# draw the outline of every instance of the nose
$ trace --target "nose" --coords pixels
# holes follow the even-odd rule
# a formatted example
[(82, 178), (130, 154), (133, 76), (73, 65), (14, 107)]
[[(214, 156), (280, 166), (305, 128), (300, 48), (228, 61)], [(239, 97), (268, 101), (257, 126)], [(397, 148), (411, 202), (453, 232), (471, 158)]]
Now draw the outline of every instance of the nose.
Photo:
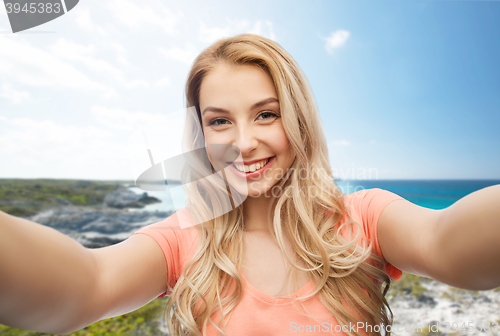
[(257, 148), (258, 144), (258, 140), (255, 133), (255, 130), (250, 127), (239, 127), (237, 131), (236, 138), (233, 144), (238, 147), (241, 153), (242, 158), (247, 158), (251, 157), (253, 151)]

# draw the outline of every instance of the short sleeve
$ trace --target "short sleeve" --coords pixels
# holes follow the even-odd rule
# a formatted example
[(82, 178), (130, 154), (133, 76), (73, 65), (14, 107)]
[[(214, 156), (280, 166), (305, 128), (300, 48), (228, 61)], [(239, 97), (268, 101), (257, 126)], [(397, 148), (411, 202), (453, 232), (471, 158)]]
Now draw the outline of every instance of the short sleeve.
[[(404, 198), (392, 192), (378, 188), (360, 190), (352, 194), (348, 195), (352, 202), (352, 205), (359, 211), (364, 231), (367, 237), (373, 244), (374, 253), (385, 260), (380, 247), (378, 237), (378, 221), (381, 214), (387, 205), (396, 200), (403, 200)], [(386, 262), (383, 270), (394, 280), (399, 280), (402, 275), (402, 271), (391, 264)]]
[(168, 290), (156, 298), (160, 298), (170, 294), (170, 289), (174, 287), (181, 274), (186, 261), (193, 255), (195, 245), (197, 240), (197, 231), (195, 227), (185, 229), (181, 229), (177, 217), (177, 213), (174, 214), (162, 221), (144, 227), (132, 234), (146, 234), (155, 240), (163, 251), (167, 267), (168, 285)]

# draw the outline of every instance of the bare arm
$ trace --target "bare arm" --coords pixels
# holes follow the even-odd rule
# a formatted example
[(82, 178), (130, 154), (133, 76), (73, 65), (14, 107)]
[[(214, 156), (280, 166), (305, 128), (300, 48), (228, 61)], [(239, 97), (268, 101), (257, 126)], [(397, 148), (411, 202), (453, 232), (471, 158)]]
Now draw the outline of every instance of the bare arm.
[(402, 270), (415, 274), (430, 277), (453, 286), (473, 290), (486, 290), (500, 286), (500, 227), (500, 184), (479, 190), (464, 197), (446, 209), (440, 210), (434, 210), (421, 207), (405, 200), (396, 201), (389, 204), (380, 215), (378, 230), (380, 246), (386, 260)]
[(94, 291), (96, 287), (96, 264), (85, 248), (77, 242), (54, 229), (0, 212), (0, 323), (19, 328), (57, 334), (65, 330), (74, 319), (81, 311), (82, 304), (87, 302), (86, 298), (88, 293)]
[(160, 247), (152, 238), (142, 234), (133, 236), (118, 244), (98, 249), (87, 249), (72, 239), (53, 229), (0, 212), (0, 298), (0, 323), (23, 329), (58, 334), (67, 334), (81, 329), (99, 320), (120, 315), (140, 308), (155, 298), (166, 290), (167, 272), (165, 258)]
[[(135, 310), (145, 305), (156, 298), (167, 290), (167, 267), (165, 257), (161, 248), (154, 239), (144, 234), (140, 234), (132, 236), (120, 243), (102, 248), (89, 250), (98, 266), (99, 290), (93, 294), (94, 302), (91, 306), (95, 313), (90, 323), (100, 320), (121, 315)], [(89, 321), (82, 320), (73, 327), (72, 331), (78, 330), (90, 324)]]
[(495, 185), (477, 191), (466, 196), (444, 210), (436, 230), (436, 264), (442, 266), (442, 278), (449, 278), (452, 285), (469, 289), (485, 290), (500, 287), (500, 185)]

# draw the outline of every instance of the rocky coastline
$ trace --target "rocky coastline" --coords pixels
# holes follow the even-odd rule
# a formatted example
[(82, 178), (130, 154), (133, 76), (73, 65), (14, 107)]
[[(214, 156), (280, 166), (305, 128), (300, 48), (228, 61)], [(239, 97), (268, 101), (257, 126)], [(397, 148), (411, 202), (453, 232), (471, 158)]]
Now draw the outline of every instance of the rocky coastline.
[(460, 335), (481, 336), (496, 336), (500, 334), (500, 288), (486, 291), (472, 291), (455, 288), (434, 280), (404, 273), (401, 280), (394, 282), (394, 290), (389, 290), (388, 301), (394, 315), (394, 323), (392, 327), (392, 334), (400, 336), (427, 336), (431, 335), (456, 336)]
[(149, 204), (158, 203), (159, 199), (149, 196), (146, 192), (139, 194), (133, 192), (125, 186), (120, 186), (115, 190), (105, 194), (103, 202), (97, 205), (79, 206), (68, 204), (44, 210), (27, 218), (37, 223), (51, 227), (69, 236), (88, 248), (99, 248), (119, 243), (144, 226), (160, 221), (170, 216), (173, 212), (159, 211), (136, 211)]

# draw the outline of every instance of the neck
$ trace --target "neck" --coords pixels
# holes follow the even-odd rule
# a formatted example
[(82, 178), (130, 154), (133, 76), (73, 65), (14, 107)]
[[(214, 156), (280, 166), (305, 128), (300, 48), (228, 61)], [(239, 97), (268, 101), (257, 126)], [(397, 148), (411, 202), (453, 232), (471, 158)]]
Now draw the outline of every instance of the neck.
[(276, 198), (272, 195), (267, 197), (265, 194), (258, 197), (247, 196), (249, 197), (243, 202), (243, 216), (245, 228), (245, 231), (250, 232), (258, 232), (267, 233), (271, 234), (273, 232), (272, 223), (272, 219), (268, 221), (268, 216), (271, 210), (269, 207), (270, 203)]

